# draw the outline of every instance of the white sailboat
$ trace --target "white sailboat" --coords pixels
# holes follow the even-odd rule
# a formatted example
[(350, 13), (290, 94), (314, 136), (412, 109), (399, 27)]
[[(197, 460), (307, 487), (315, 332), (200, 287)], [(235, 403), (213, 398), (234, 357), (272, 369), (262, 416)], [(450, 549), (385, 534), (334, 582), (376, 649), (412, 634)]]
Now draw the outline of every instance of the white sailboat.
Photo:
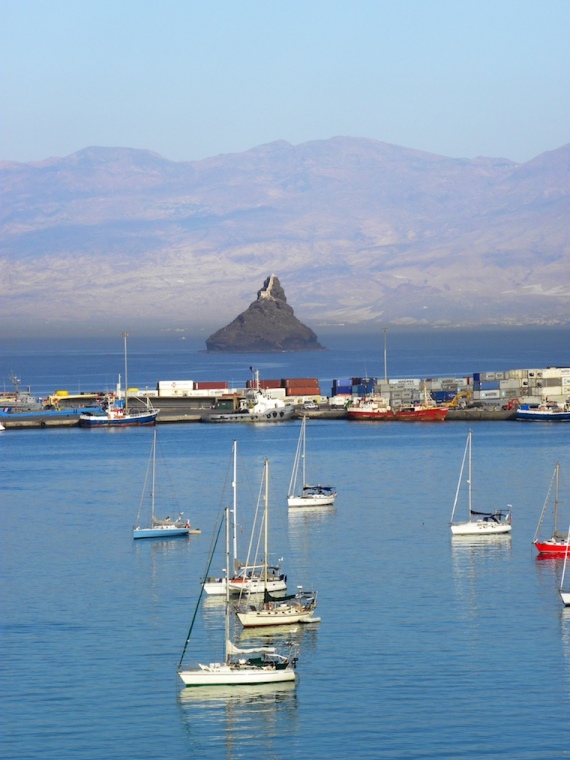
[(568, 562), (570, 550), (570, 527), (569, 525), (568, 533), (566, 541), (566, 547), (565, 551), (563, 568), (560, 585), (559, 592), (563, 603), (565, 607), (570, 607), (570, 585), (565, 590), (565, 582), (566, 570), (569, 563)]
[[(157, 435), (155, 427), (150, 456), (137, 516), (137, 524), (133, 529), (133, 539), (154, 538), (171, 538), (185, 536), (191, 533), (200, 533), (200, 529), (193, 529), (188, 521), (184, 519), (183, 513), (180, 512), (177, 519), (173, 521), (169, 516), (162, 520), (155, 517), (156, 473), (156, 441)], [(141, 512), (144, 504), (149, 495), (148, 488), (149, 474), (150, 476), (150, 524), (145, 527), (140, 525)]]
[[(228, 569), (228, 576), (214, 577), (208, 577), (204, 585), (204, 589), (207, 594), (213, 596), (221, 596), (226, 594), (226, 585), (229, 584), (229, 594), (238, 594), (245, 590), (251, 593), (260, 593), (263, 589), (263, 565), (249, 565), (241, 566), (238, 559), (237, 538), (237, 441), (234, 439), (232, 448), (233, 466), (232, 485), (233, 503), (231, 525), (231, 565)], [(273, 592), (286, 590), (286, 576), (281, 573), (278, 564), (269, 567), (268, 589)]]
[(263, 586), (264, 596), (261, 604), (252, 604), (250, 595), (241, 596), (237, 616), (244, 628), (266, 626), (272, 626), (299, 623), (313, 623), (321, 621), (313, 616), (316, 605), (316, 592), (303, 591), (300, 586), (296, 594), (283, 597), (273, 597), (267, 592), (268, 566), (268, 539), (269, 505), (269, 460), (266, 458), (264, 466), (264, 482), (265, 488), (263, 526), (264, 536), (263, 567)]
[[(197, 668), (185, 669), (182, 665), (190, 638), (198, 606), (197, 606), (178, 666), (178, 673), (186, 687), (244, 685), (292, 682), (296, 680), (295, 666), (296, 658), (291, 659), (278, 653), (274, 647), (262, 647), (243, 649), (236, 647), (230, 639), (230, 605), (229, 588), (226, 583), (225, 618), (225, 657), (223, 661), (206, 664), (199, 664)], [(230, 565), (229, 533), (229, 508), (225, 509), (226, 541), (226, 569)], [(198, 605), (201, 597), (200, 593)]]
[[(306, 479), (306, 424), (307, 418), (305, 414), (302, 419), (300, 431), (288, 493), (287, 503), (289, 508), (323, 506), (333, 505), (337, 495), (335, 488), (331, 486), (313, 485), (308, 485)], [(298, 488), (299, 475), (301, 475), (301, 481), (302, 485)]]
[[(502, 534), (507, 534), (511, 532), (511, 518), (510, 505), (504, 510), (496, 510), (492, 512), (482, 512), (473, 510), (472, 491), (472, 431), (469, 430), (452, 511), (450, 523), (451, 532), (455, 536), (486, 536)], [(463, 522), (454, 522), (455, 513), (463, 481), (464, 472), (466, 461), (468, 465), (467, 484), (468, 506), (468, 520)]]

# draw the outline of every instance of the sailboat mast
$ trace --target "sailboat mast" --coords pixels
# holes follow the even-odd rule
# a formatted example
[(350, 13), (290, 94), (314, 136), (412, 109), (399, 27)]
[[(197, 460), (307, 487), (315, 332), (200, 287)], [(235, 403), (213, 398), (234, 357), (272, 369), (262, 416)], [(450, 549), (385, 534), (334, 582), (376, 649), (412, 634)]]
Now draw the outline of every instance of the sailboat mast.
[(155, 515), (155, 487), (156, 465), (156, 426), (154, 430), (152, 456), (152, 473), (151, 496), (151, 525), (152, 527)]
[(233, 495), (233, 517), (232, 521), (233, 535), (233, 562), (232, 567), (236, 573), (238, 569), (237, 548), (237, 440), (234, 440), (233, 445), (233, 479), (232, 483)]
[(124, 332), (122, 333), (124, 340), (124, 352), (125, 374), (125, 413), (128, 413), (128, 388), (127, 365), (127, 342), (128, 332)]
[(303, 416), (302, 425), (302, 434), (303, 438), (302, 447), (302, 488), (307, 484), (306, 477), (306, 470), (305, 472), (306, 464), (306, 416)]
[(230, 552), (230, 539), (229, 516), (229, 508), (225, 507), (225, 526), (226, 548), (225, 577), (225, 640), (224, 644), (225, 658), (225, 662), (228, 663), (229, 659), (228, 645), (229, 637), (229, 629), (230, 625), (229, 620), (230, 601), (229, 586), (229, 574)]
[(472, 511), (472, 432), (470, 429), (468, 436), (469, 455), (468, 466), (468, 498), (469, 518), (471, 521)]
[(264, 513), (264, 593), (267, 589), (268, 573), (268, 510), (269, 488), (269, 460), (265, 459), (265, 490)]
[(559, 462), (556, 463), (555, 472), (556, 476), (555, 483), (555, 488), (554, 511), (554, 537), (558, 536), (558, 510), (559, 488), (559, 472), (560, 466)]

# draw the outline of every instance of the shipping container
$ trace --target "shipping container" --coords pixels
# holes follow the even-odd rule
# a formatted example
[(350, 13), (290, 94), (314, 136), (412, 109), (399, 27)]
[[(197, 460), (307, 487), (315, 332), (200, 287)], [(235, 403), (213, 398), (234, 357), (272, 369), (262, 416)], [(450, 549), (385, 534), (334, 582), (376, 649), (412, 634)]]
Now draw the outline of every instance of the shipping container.
[(209, 390), (228, 389), (228, 381), (200, 381), (194, 383), (194, 390)]
[(570, 368), (557, 368), (548, 368), (543, 371), (543, 378), (570, 378)]
[(302, 387), (304, 386), (294, 387), (289, 387), (285, 389), (287, 396), (311, 396), (320, 395), (320, 390), (317, 386), (316, 390), (313, 386)]
[(514, 379), (504, 379), (499, 381), (499, 386), (501, 390), (509, 390), (507, 389), (519, 390), (521, 387), (521, 383), (520, 379), (512, 378)]
[(478, 397), (480, 400), (491, 399), (500, 399), (500, 390), (496, 390), (482, 390), (478, 392)]
[(317, 378), (295, 378), (291, 379), (283, 379), (283, 386), (287, 388), (300, 387), (311, 387), (318, 386), (319, 382)]
[(159, 391), (174, 390), (172, 391), (187, 390), (193, 390), (194, 386), (194, 382), (191, 380), (173, 380), (171, 381), (158, 381), (157, 388)]
[(417, 379), (394, 379), (388, 381), (391, 389), (396, 388), (420, 388), (421, 384), (421, 380)]

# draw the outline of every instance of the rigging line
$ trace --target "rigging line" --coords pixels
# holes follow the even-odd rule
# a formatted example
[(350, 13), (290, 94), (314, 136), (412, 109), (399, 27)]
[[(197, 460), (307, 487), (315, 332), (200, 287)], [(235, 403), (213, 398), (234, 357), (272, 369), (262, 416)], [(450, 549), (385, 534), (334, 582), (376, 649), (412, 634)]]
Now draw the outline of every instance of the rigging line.
[(148, 481), (151, 470), (153, 454), (152, 447), (149, 455), (141, 497), (140, 498), (138, 511), (136, 519), (136, 525), (140, 525), (140, 518), (142, 511), (143, 504), (145, 499), (149, 497), (147, 486)]
[(200, 591), (194, 611), (190, 626), (183, 649), (177, 668), (179, 670), (182, 664), (192, 632), (202, 596), (204, 592), (204, 584), (208, 574), (218, 540), (220, 535), (221, 529), (224, 524), (222, 519), (219, 524), (217, 532), (206, 570), (203, 581), (202, 580)]

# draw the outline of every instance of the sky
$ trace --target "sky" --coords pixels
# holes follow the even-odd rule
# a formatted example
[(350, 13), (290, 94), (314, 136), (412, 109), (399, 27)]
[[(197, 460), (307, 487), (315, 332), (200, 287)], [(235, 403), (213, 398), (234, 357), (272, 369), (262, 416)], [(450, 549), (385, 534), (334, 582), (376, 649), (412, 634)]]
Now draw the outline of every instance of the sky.
[(570, 142), (570, 0), (264, 0), (0, 0), (0, 160), (33, 161), (70, 154), (88, 146), (113, 146), (148, 149), (174, 161), (192, 161), (225, 153), (241, 152), (279, 139), (295, 144), (339, 136), (363, 137), (453, 157), (493, 156), (523, 162)]

